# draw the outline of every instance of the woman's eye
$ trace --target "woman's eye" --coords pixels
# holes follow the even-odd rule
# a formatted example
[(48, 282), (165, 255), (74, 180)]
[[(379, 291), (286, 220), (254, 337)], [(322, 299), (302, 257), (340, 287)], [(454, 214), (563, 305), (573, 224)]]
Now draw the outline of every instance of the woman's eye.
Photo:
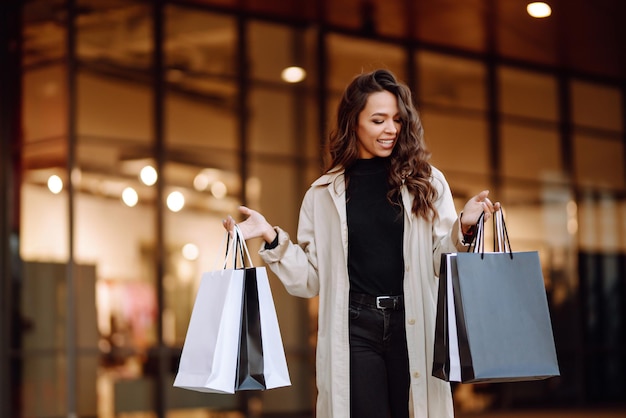
[(373, 120), (372, 122), (375, 124), (381, 124), (385, 122), (381, 120), (380, 120)]
[(402, 120), (400, 119), (395, 119), (394, 122), (398, 124), (402, 124)]

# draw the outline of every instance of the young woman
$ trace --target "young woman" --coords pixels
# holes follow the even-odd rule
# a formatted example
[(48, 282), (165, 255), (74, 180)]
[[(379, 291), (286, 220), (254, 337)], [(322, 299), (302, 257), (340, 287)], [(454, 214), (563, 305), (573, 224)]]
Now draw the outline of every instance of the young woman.
[[(467, 202), (458, 219), (450, 189), (442, 173), (428, 163), (429, 154), (424, 143), (422, 126), (409, 89), (385, 69), (357, 76), (347, 87), (338, 108), (337, 125), (329, 139), (330, 165), (326, 173), (313, 183), (303, 199), (296, 243), (280, 227), (273, 227), (260, 213), (245, 207), (239, 209), (246, 219), (238, 224), (246, 238), (262, 237), (266, 241), (259, 254), (292, 295), (303, 297), (319, 296), (319, 316), (316, 361), (317, 401), (316, 412), (317, 418), (407, 418), (442, 418), (454, 416), (449, 384), (431, 376), (440, 254), (447, 252), (465, 251), (464, 234), (470, 234), (481, 213), (487, 217), (500, 207), (488, 199), (488, 191), (481, 192)], [(223, 224), (230, 231), (236, 222), (229, 216)]]

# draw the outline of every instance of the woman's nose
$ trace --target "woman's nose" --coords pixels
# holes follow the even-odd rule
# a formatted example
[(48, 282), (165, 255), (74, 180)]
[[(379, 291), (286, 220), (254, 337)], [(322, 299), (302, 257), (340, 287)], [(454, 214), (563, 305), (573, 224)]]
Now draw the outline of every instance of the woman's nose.
[(394, 122), (392, 121), (388, 123), (387, 123), (385, 127), (385, 133), (394, 134), (396, 134), (398, 130)]

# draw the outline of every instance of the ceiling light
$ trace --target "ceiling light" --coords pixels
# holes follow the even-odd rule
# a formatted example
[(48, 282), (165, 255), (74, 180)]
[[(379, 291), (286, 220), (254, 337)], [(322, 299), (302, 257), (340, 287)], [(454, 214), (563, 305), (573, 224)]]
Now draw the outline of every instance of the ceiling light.
[(210, 190), (213, 196), (218, 199), (221, 199), (225, 197), (227, 193), (227, 187), (224, 183), (220, 181), (216, 181), (211, 185), (211, 189)]
[(535, 18), (543, 18), (547, 17), (551, 15), (551, 7), (547, 3), (543, 2), (532, 2), (527, 5), (527, 11), (529, 15)]
[(140, 178), (143, 183), (148, 186), (151, 186), (155, 184), (157, 180), (158, 176), (158, 175), (154, 167), (148, 165), (144, 167), (143, 167), (140, 172)]
[(47, 183), (49, 189), (52, 193), (57, 194), (61, 192), (63, 188), (63, 182), (61, 178), (59, 176), (55, 175), (51, 175), (48, 180)]
[(203, 170), (194, 177), (193, 183), (194, 189), (198, 191), (202, 191), (206, 190), (213, 181), (215, 181), (216, 177), (215, 173), (209, 169)]
[(167, 200), (167, 205), (169, 209), (173, 212), (178, 212), (184, 207), (185, 203), (185, 199), (182, 193), (178, 191), (174, 191), (168, 195)]
[(199, 255), (199, 251), (198, 247), (194, 244), (190, 243), (188, 243), (183, 246), (182, 251), (183, 256), (186, 260), (193, 261), (197, 259)]
[(305, 79), (306, 73), (304, 69), (300, 67), (295, 66), (291, 66), (284, 69), (281, 74), (281, 78), (286, 82), (291, 83), (296, 83), (300, 82)]
[(123, 190), (122, 195), (122, 200), (126, 205), (130, 207), (134, 207), (138, 202), (138, 195), (136, 191), (131, 187), (127, 187)]

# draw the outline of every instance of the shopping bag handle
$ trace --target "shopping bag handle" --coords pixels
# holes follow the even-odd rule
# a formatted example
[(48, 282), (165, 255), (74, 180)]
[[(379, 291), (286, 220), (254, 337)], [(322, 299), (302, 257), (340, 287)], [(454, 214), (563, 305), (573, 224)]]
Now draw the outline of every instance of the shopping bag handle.
[[(247, 257), (249, 267), (254, 267), (252, 260), (243, 235), (238, 225), (235, 224), (232, 233), (226, 230), (221, 247), (226, 249), (225, 251), (221, 270), (225, 270), (228, 264), (229, 256), (232, 256), (232, 268), (236, 269), (238, 265), (242, 268), (246, 268), (246, 259)], [(220, 260), (216, 260), (216, 265), (214, 270), (217, 270), (217, 262)]]
[[(230, 257), (232, 256), (231, 265), (234, 270), (240, 266), (245, 269), (245, 261), (244, 254), (247, 254), (250, 266), (252, 267), (252, 263), (243, 236), (240, 230), (237, 234), (237, 227), (233, 232), (225, 231), (224, 238), (221, 247), (225, 249), (224, 255), (221, 267), (221, 271), (227, 268)], [(218, 265), (219, 259), (216, 258), (214, 270), (218, 270)]]
[[(513, 258), (513, 254), (502, 210), (501, 207), (499, 211), (494, 212), (493, 219), (493, 229), (494, 233), (493, 240), (493, 251), (499, 253), (508, 252), (512, 260)], [(485, 248), (484, 250), (485, 240), (485, 226), (484, 213), (482, 213), (479, 218), (476, 224), (476, 233), (474, 238), (468, 247), (467, 252), (481, 253), (481, 259), (484, 258)]]
[(467, 252), (480, 253), (484, 253), (484, 213), (481, 213), (477, 222), (475, 226), (476, 232), (472, 238), (472, 240), (469, 244), (468, 249), (467, 247)]
[(509, 252), (513, 259), (513, 255), (508, 234), (502, 208), (494, 213), (493, 225), (494, 231), (494, 251), (499, 252)]
[(238, 244), (238, 249), (241, 251), (242, 267), (245, 267), (244, 254), (247, 258), (250, 267), (254, 267), (252, 261), (249, 251), (246, 244), (246, 241), (241, 230), (236, 223), (234, 226), (234, 231), (237, 238)]
[[(244, 265), (243, 251), (239, 249), (242, 247), (238, 240), (236, 234), (233, 238), (230, 232), (225, 231), (224, 238), (222, 242), (221, 248), (225, 249), (224, 255), (221, 267), (222, 270), (226, 269), (228, 262), (230, 256), (232, 256), (232, 268), (237, 268), (237, 256), (240, 255), (240, 264)], [(216, 260), (214, 270), (217, 270), (219, 260)]]

